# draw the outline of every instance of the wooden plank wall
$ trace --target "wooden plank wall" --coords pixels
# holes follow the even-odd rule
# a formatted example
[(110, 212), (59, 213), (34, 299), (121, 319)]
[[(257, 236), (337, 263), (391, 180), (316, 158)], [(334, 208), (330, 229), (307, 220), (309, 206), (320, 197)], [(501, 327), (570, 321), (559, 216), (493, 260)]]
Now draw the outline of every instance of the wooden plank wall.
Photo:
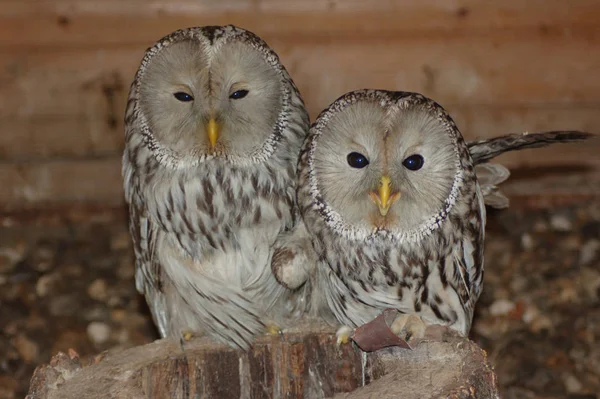
[[(467, 139), (486, 137), (512, 132), (552, 129), (581, 129), (600, 133), (600, 0), (506, 0), (493, 2), (482, 0), (331, 0), (327, 1), (309, 0), (0, 0), (0, 211), (76, 202), (118, 205), (121, 201), (120, 157), (123, 138), (123, 115), (128, 88), (145, 49), (160, 37), (181, 27), (234, 23), (261, 35), (278, 53), (303, 94), (312, 117), (345, 91), (368, 87), (415, 91), (434, 98), (451, 112)], [(510, 167), (567, 166), (586, 164), (591, 174), (600, 172), (599, 142), (564, 146), (504, 155), (501, 160)]]

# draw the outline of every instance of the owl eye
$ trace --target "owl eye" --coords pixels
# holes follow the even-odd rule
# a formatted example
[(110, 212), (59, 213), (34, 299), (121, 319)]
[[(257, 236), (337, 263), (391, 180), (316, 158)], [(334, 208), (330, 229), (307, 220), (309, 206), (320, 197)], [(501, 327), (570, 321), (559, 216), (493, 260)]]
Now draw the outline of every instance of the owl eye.
[(412, 171), (415, 171), (421, 169), (424, 163), (424, 159), (421, 155), (417, 154), (415, 154), (406, 158), (403, 162), (403, 166)]
[(174, 93), (174, 97), (178, 100), (182, 102), (186, 102), (193, 101), (194, 99), (192, 96), (184, 92), (176, 92), (178, 93)]
[(368, 159), (362, 154), (355, 152), (353, 152), (347, 155), (347, 161), (350, 166), (354, 168), (362, 168), (366, 167), (369, 163)]
[(233, 93), (229, 96), (229, 98), (234, 99), (241, 99), (245, 97), (250, 92), (247, 90), (242, 89), (244, 90), (238, 90)]

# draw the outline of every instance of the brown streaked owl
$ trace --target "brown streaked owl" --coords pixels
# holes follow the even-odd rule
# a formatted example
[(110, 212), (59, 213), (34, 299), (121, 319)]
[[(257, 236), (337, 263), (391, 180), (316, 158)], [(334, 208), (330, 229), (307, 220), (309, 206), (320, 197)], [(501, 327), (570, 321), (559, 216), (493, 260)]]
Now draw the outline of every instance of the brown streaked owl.
[[(341, 97), (320, 114), (306, 139), (299, 162), (298, 201), (308, 235), (316, 252), (317, 262), (312, 284), (327, 307), (342, 325), (354, 328), (370, 321), (387, 308), (397, 309), (404, 315), (393, 323), (398, 333), (417, 334), (420, 325), (443, 324), (466, 335), (470, 328), (474, 306), (482, 290), (485, 208), (469, 150), (454, 122), (441, 106), (419, 94), (378, 90), (363, 90), (349, 93)], [(342, 328), (338, 334), (342, 340), (349, 330)]]
[(123, 158), (124, 189), (130, 212), (130, 227), (136, 255), (136, 287), (144, 294), (161, 336), (181, 336), (182, 332), (204, 332), (223, 343), (244, 349), (249, 346), (254, 335), (265, 330), (267, 324), (276, 320), (287, 290), (276, 282), (270, 267), (275, 238), (294, 225), (297, 156), (308, 129), (308, 116), (299, 92), (275, 52), (253, 33), (233, 26), (209, 26), (179, 30), (161, 39), (145, 53), (131, 87), (126, 112), (126, 145)]
[[(447, 324), (464, 334), (468, 332), (474, 304), (481, 289), (483, 268), (482, 250), (485, 219), (483, 204), (498, 208), (508, 207), (508, 199), (498, 191), (497, 185), (507, 179), (510, 173), (503, 165), (486, 163), (504, 152), (584, 140), (594, 136), (590, 133), (571, 131), (514, 134), (466, 143), (470, 156), (465, 155), (465, 144), (451, 119), (439, 105), (417, 94), (367, 90), (344, 95), (323, 112), (312, 128), (301, 155), (299, 199), (306, 224), (301, 222), (278, 240), (272, 267), (277, 279), (290, 288), (304, 286), (303, 299), (311, 304), (310, 316), (330, 321), (331, 309), (340, 323), (355, 327), (369, 320), (386, 308), (396, 308), (408, 315), (420, 315), (429, 323)], [(400, 332), (413, 334), (424, 326), (410, 317), (401, 317), (391, 326)], [(341, 334), (350, 332), (343, 328)]]

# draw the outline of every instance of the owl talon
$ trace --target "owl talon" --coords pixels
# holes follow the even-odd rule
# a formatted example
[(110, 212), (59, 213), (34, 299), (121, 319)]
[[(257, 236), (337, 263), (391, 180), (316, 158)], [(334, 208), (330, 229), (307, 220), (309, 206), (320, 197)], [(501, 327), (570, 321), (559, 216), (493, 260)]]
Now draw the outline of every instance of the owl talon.
[(350, 327), (346, 326), (342, 326), (337, 330), (336, 335), (337, 339), (336, 341), (336, 345), (339, 346), (343, 344), (348, 344), (352, 335), (353, 335), (354, 331), (354, 329)]
[(181, 333), (182, 338), (185, 342), (189, 342), (193, 337), (194, 335), (193, 331), (189, 330), (182, 330)]
[(418, 316), (413, 314), (401, 314), (391, 323), (390, 329), (397, 335), (402, 338), (407, 342), (414, 341), (415, 339), (419, 339), (424, 338), (425, 334), (426, 326), (422, 319)]
[(282, 329), (275, 323), (268, 323), (266, 324), (267, 330), (267, 334), (272, 335), (282, 335), (283, 333)]

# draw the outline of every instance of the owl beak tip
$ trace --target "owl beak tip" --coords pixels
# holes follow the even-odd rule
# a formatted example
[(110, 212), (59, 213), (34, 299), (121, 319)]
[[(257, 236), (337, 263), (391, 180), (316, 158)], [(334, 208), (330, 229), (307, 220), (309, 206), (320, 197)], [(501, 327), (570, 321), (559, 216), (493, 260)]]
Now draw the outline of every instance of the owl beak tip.
[(219, 136), (220, 130), (220, 126), (216, 121), (214, 118), (210, 118), (206, 128), (208, 136), (209, 141), (211, 145), (211, 147), (215, 147), (216, 144)]
[(391, 190), (391, 179), (387, 176), (383, 176), (380, 180), (379, 184), (379, 188), (377, 192), (370, 192), (369, 195), (372, 201), (377, 205), (382, 216), (386, 216), (392, 204), (397, 201), (400, 197), (400, 192), (392, 193)]

